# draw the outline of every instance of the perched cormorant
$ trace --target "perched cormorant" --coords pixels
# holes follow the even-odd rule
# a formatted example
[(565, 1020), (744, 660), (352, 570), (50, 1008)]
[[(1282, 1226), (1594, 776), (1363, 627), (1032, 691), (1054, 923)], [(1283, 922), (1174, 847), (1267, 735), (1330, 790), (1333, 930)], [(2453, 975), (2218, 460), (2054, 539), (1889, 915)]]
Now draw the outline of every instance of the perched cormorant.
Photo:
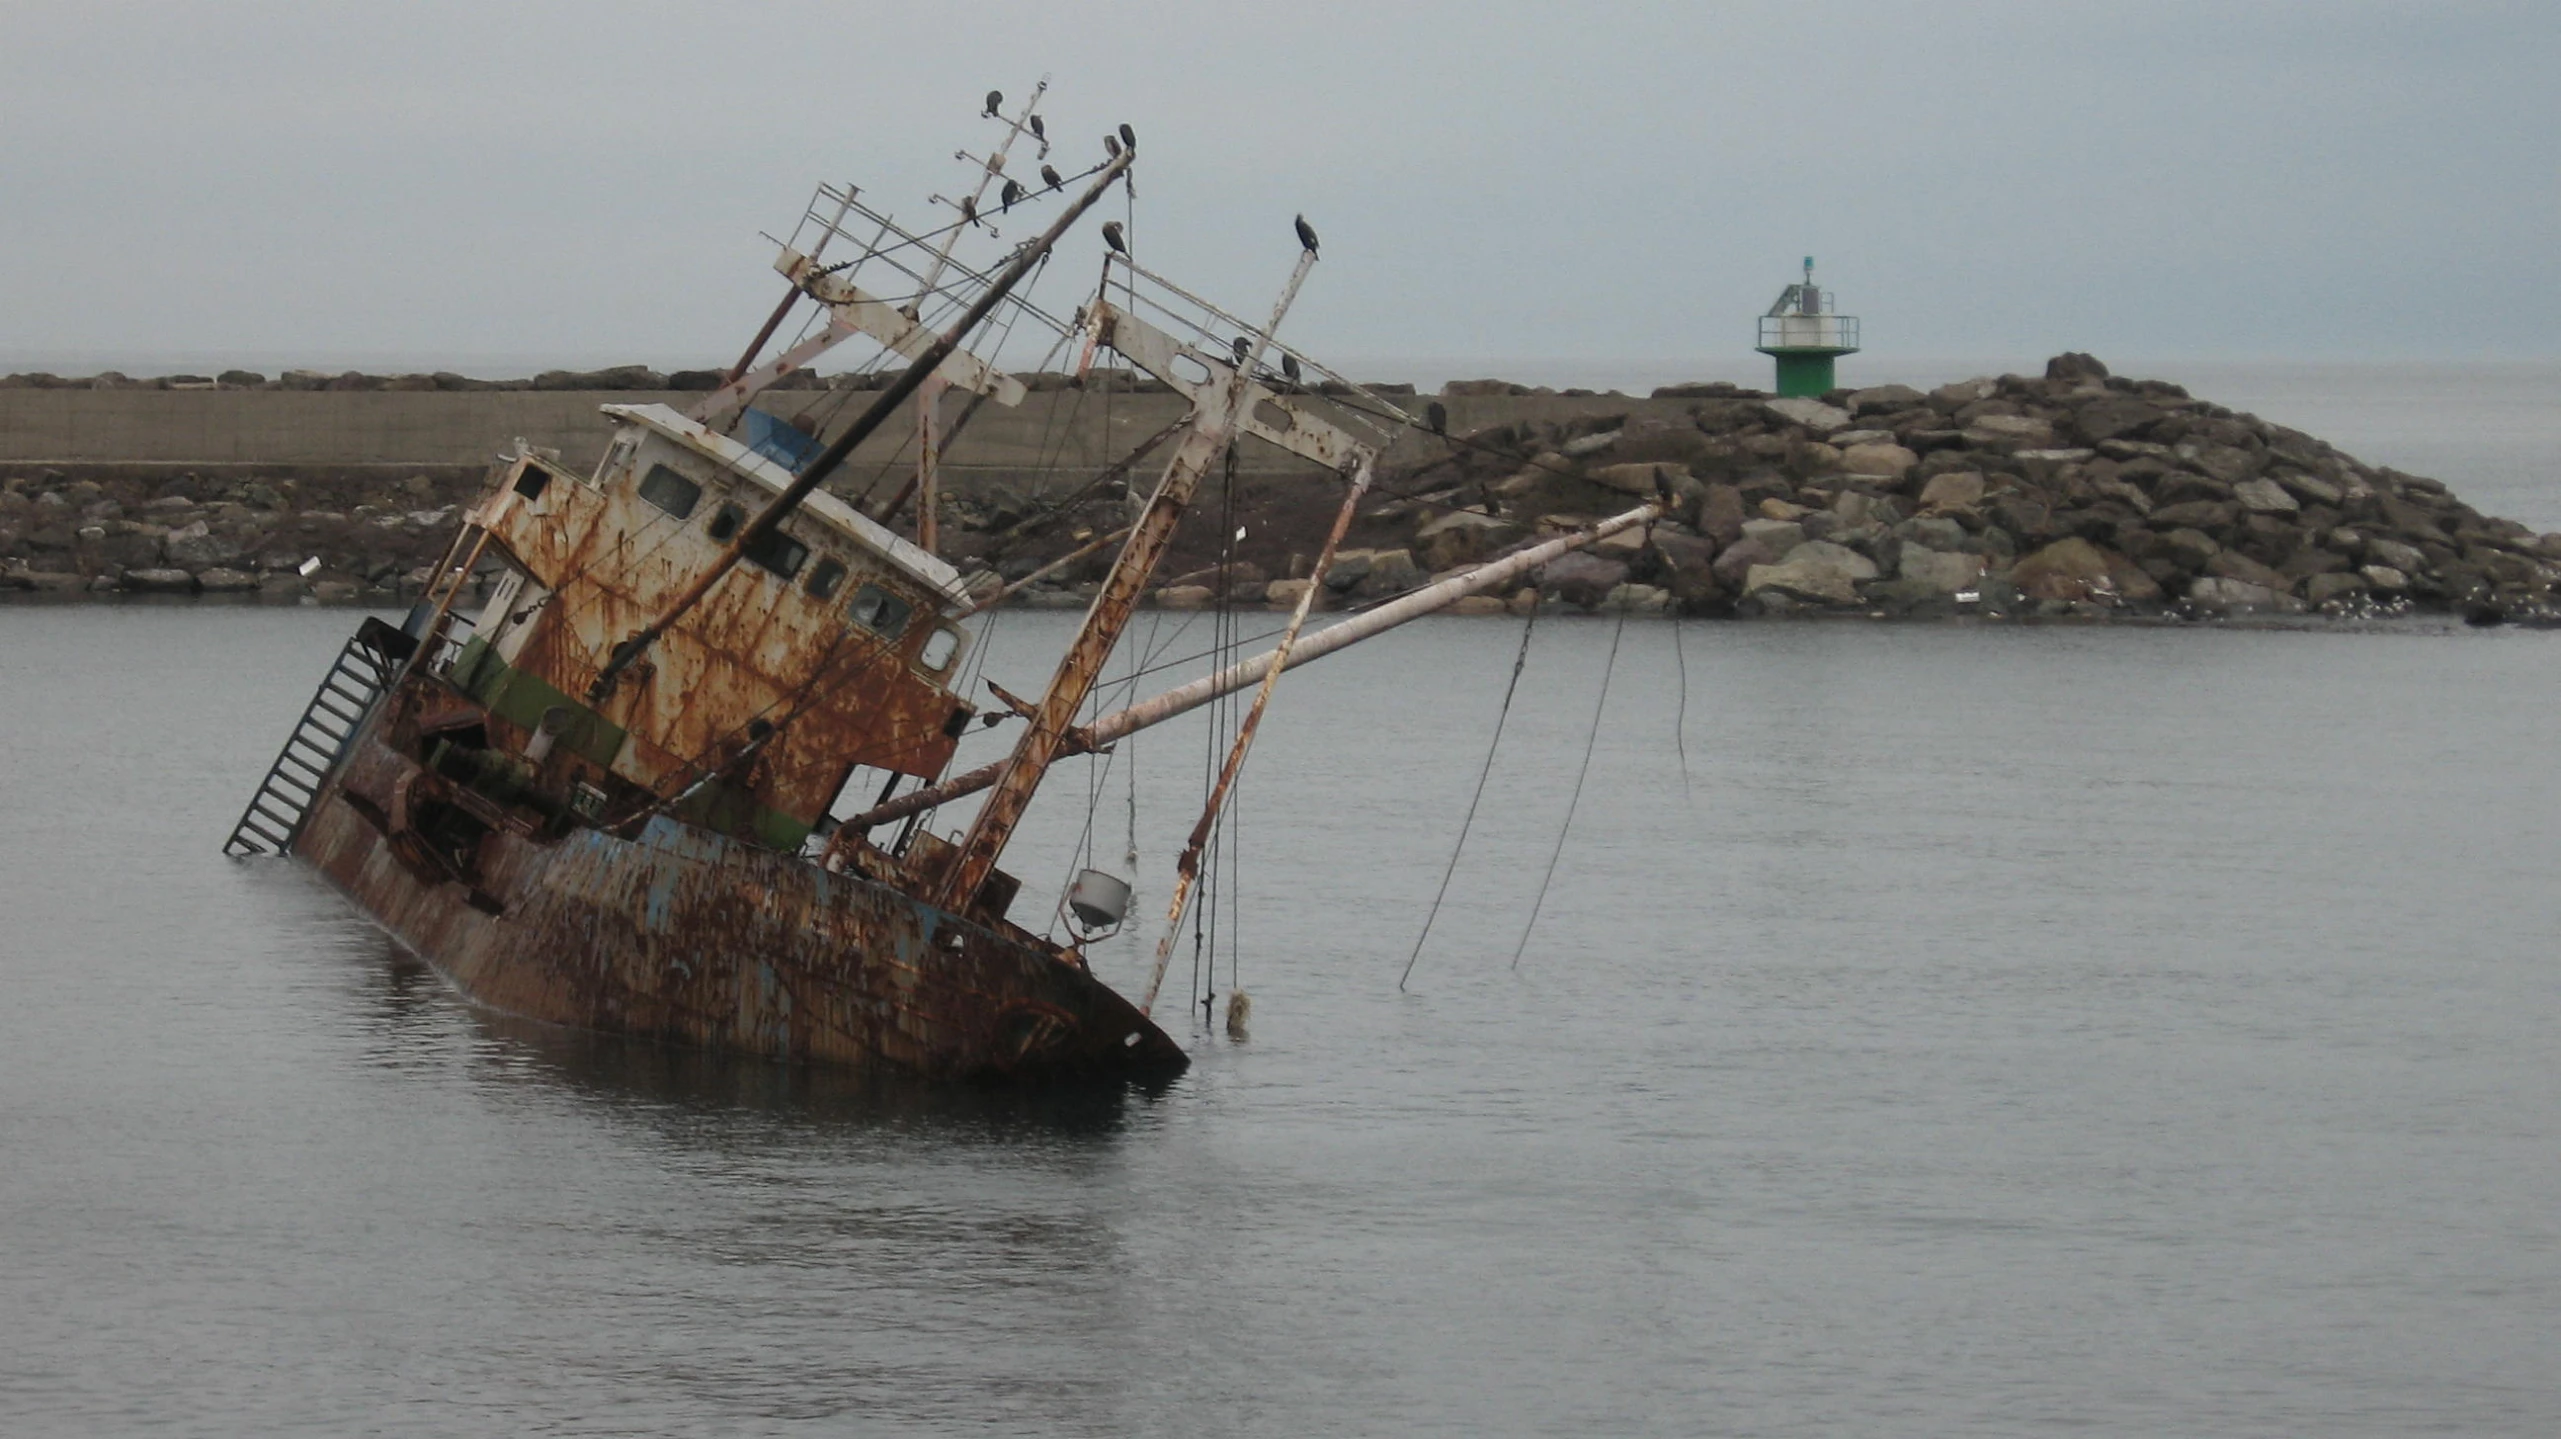
[(1121, 144), (1117, 137), (1107, 133), (1103, 139), (1108, 157), (1115, 159), (1119, 157), (1122, 151)]
[(986, 96), (983, 117), (996, 117), (1003, 100), (1002, 91), (990, 90)]
[(1114, 252), (1124, 254), (1128, 253), (1124, 240), (1122, 223), (1115, 221), (1110, 221), (1103, 224), (1100, 232), (1108, 247)]
[(1305, 251), (1311, 254), (1317, 253), (1319, 246), (1319, 240), (1316, 232), (1303, 215), (1296, 216), (1294, 222), (1297, 235)]
[(1045, 126), (1041, 116), (1034, 113), (1027, 118), (1028, 127), (1037, 139), (1045, 141)]
[(1251, 348), (1250, 344), (1246, 337), (1238, 336), (1232, 340), (1232, 348), (1236, 362), (1240, 367), (1247, 362)]
[(1041, 175), (1047, 187), (1052, 190), (1059, 189), (1063, 184), (1063, 179), (1054, 166), (1043, 164), (1040, 169)]
[(1426, 413), (1427, 423), (1432, 433), (1445, 436), (1447, 432), (1447, 412), (1443, 403), (1436, 399), (1429, 403)]
[(1004, 183), (1001, 190), (1001, 208), (1006, 211), (1010, 210), (1011, 205), (1021, 199), (1026, 193), (1025, 188), (1020, 183), (1009, 178)]
[(959, 208), (965, 222), (973, 226), (979, 224), (975, 199), (964, 195), (959, 202)]
[(1286, 379), (1294, 386), (1300, 382), (1301, 372), (1299, 363), (1295, 355), (1285, 351), (1281, 358), (1281, 366)]
[(1119, 137), (1125, 146), (1134, 151), (1136, 142), (1133, 126), (1127, 123), (1121, 123), (1118, 128)]

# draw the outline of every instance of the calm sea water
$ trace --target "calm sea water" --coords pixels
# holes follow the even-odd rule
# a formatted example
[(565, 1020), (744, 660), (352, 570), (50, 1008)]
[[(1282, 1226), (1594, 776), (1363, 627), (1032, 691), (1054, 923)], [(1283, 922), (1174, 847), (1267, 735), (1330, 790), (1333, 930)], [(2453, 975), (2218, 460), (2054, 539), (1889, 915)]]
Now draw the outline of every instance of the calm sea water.
[[(218, 842), (352, 614), (144, 605), (0, 608), (0, 1427), (14, 1433), (1876, 1433), (2549, 1434), (2561, 1425), (2561, 969), (2551, 722), (2561, 702), (2561, 635), (1628, 623), (1553, 890), (1513, 966), (1592, 728), (1614, 625), (1542, 620), (1479, 819), (1409, 993), (1396, 987), (1473, 786), (1520, 631), (1506, 620), (1426, 622), (1293, 675), (1248, 775), (1223, 919), (1256, 1009), (1250, 1042), (1190, 1030), (1197, 1066), (1160, 1094), (959, 1092), (735, 1063), (494, 1020), (470, 1008), (297, 869), (219, 859)], [(1142, 911), (1156, 904), (1201, 786), (1203, 729), (1147, 734), (1097, 779), (1067, 766), (1013, 853), (1033, 892), (1063, 877), (1088, 814), (1109, 858), (1126, 847), (1135, 767)], [(988, 673), (1018, 690), (1040, 680), (1065, 620), (1007, 615), (987, 643)], [(1206, 639), (1170, 615), (1138, 632), (1170, 660)], [(1134, 985), (1148, 934), (1102, 956), (1106, 977)]]

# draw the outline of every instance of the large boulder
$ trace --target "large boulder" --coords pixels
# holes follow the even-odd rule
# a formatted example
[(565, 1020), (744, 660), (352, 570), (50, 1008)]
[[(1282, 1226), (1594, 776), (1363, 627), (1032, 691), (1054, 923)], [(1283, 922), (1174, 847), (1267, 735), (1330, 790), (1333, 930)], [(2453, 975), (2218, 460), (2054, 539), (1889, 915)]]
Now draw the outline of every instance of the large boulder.
[(1681, 604), (1694, 606), (1720, 599), (1725, 591), (1712, 569), (1715, 546), (1703, 537), (1659, 530), (1652, 536), (1651, 546), (1655, 559), (1655, 578)]
[(1780, 552), (1763, 540), (1747, 537), (1723, 548), (1713, 561), (1712, 572), (1728, 591), (1739, 591), (1745, 586), (1751, 568), (1777, 564), (1781, 558)]
[(1854, 551), (1825, 541), (1809, 541), (1794, 548), (1776, 565), (1753, 566), (1745, 575), (1746, 594), (1775, 591), (1797, 600), (1819, 603), (1850, 604), (1858, 602), (1857, 583), (1877, 578), (1876, 564)]
[(1899, 384), (1890, 384), (1853, 391), (1847, 398), (1849, 412), (1855, 417), (1909, 410), (1926, 405), (1929, 397), (1912, 387)]
[(1777, 554), (1783, 555), (1808, 539), (1802, 520), (1792, 519), (1760, 518), (1746, 521), (1741, 527), (1741, 538), (1749, 540), (1758, 540)]
[(2072, 413), (2072, 427), (2082, 443), (2095, 446), (2110, 440), (2137, 438), (2162, 416), (2163, 412), (2148, 402), (2133, 397), (2112, 395), (2085, 403)]
[(1485, 559), (1525, 536), (1526, 532), (1519, 524), (1494, 516), (1463, 510), (1449, 513), (1418, 528), (1413, 538), (1416, 557), (1423, 567), (1434, 572)]
[(196, 588), (195, 576), (184, 569), (156, 567), (126, 571), (121, 577), (124, 589), (142, 593), (192, 593)]
[(2303, 608), (2301, 602), (2277, 590), (2242, 580), (2207, 575), (2194, 581), (2189, 590), (2188, 599), (2200, 608), (2221, 613), (2244, 613), (2253, 611), (2298, 612)]
[(1898, 578), (1935, 594), (1954, 594), (1973, 587), (1979, 580), (1985, 568), (1985, 560), (1981, 555), (1933, 550), (1913, 543), (1901, 546), (1898, 565)]
[(245, 556), (247, 548), (239, 539), (212, 531), (205, 521), (200, 520), (170, 532), (164, 544), (164, 552), (172, 565), (193, 570), (232, 566)]
[(1817, 435), (1827, 435), (1848, 426), (1851, 418), (1848, 412), (1811, 398), (1792, 397), (1762, 401), (1762, 409), (1781, 424), (1800, 426)]
[(1974, 509), (1982, 502), (1987, 486), (1986, 478), (1981, 472), (1968, 470), (1944, 472), (1933, 476), (1924, 486), (1918, 498), (1919, 512), (1927, 517)]
[(2024, 415), (1983, 414), (1975, 417), (1964, 427), (1963, 436), (1966, 444), (1979, 448), (2045, 448), (2053, 442), (2054, 435), (2051, 423), (2041, 418)]
[(1732, 484), (1709, 484), (1699, 500), (1694, 527), (1722, 548), (1741, 538), (1747, 515), (1740, 490)]
[(1840, 464), (1843, 471), (1848, 474), (1898, 481), (1918, 465), (1919, 457), (1913, 450), (1892, 442), (1869, 442), (1850, 445), (1842, 450)]
[(2206, 576), (2229, 579), (2281, 592), (2290, 590), (2294, 582), (2292, 578), (2238, 550), (2224, 549), (2209, 558), (2203, 566)]
[(2291, 515), (2300, 512), (2301, 504), (2286, 488), (2275, 480), (2266, 478), (2237, 480), (2232, 487), (2233, 498), (2244, 510), (2255, 513)]
[(2108, 558), (2099, 548), (2078, 536), (2059, 540), (2018, 560), (2012, 569), (2012, 580), (2021, 595), (2030, 599), (2072, 602), (2095, 599), (2115, 592)]
[(1541, 567), (1539, 579), (1542, 589), (1582, 608), (1598, 608), (1614, 590), (1628, 582), (1629, 566), (1626, 562), (1578, 551), (1561, 556)]

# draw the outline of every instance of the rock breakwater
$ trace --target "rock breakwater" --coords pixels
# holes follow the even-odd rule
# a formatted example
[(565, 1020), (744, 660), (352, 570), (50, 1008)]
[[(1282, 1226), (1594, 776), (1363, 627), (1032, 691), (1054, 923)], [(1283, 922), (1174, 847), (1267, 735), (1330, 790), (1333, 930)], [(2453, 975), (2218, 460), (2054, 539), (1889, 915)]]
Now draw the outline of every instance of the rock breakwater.
[[(2483, 617), (2550, 618), (2561, 570), (2561, 538), (2476, 512), (2434, 480), (2365, 464), (2318, 439), (2193, 397), (2174, 383), (2117, 377), (2088, 355), (2059, 355), (2040, 376), (1980, 377), (1924, 390), (1895, 385), (1789, 400), (1721, 384), (1667, 387), (1645, 401), (1558, 421), (1514, 420), (1400, 449), (1319, 597), (1331, 609), (1382, 599), (1658, 495), (1671, 500), (1665, 521), (1548, 565), (1531, 588), (1461, 603), (1464, 611), (1552, 607), (1744, 617), (1806, 614), (2122, 618), (2280, 614), (2365, 615), (2437, 608)], [(476, 468), (450, 467), (399, 478), (283, 469), (263, 475), (17, 473), (0, 482), (0, 589), (67, 594), (228, 594), (281, 600), (395, 602), (417, 592), (481, 481)], [(1318, 478), (1257, 479), (1195, 506), (1154, 598), (1165, 607), (1295, 603), (1339, 492)], [(1064, 504), (998, 492), (949, 500), (947, 551), (985, 587), (1016, 582), (1018, 604), (1081, 607), (1107, 558), (1067, 556), (1127, 519), (1129, 484), (1118, 481)], [(506, 383), (595, 389), (606, 377), (641, 389), (697, 379), (629, 368)], [(207, 385), (282, 384), (231, 371)], [(1498, 381), (1472, 381), (1447, 393), (1485, 396)]]

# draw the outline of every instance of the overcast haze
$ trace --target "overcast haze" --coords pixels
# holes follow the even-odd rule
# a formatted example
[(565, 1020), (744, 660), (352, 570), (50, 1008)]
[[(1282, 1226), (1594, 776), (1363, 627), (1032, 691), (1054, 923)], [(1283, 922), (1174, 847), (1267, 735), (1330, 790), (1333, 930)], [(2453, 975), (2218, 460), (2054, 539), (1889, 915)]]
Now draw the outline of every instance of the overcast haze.
[[(1303, 209), (1325, 234), (1325, 257), (1290, 327), (1299, 344), (1354, 363), (1388, 357), (1750, 360), (1751, 325), (1807, 252), (1865, 327), (1872, 356), (2039, 356), (2063, 348), (2160, 358), (2545, 358), (2561, 352), (2561, 4), (1799, 4), (1355, 6), (507, 5), (111, 5), (18, 0), (1, 11), (0, 364), (70, 368), (216, 362), (480, 367), (639, 361), (669, 367), (730, 359), (778, 292), (762, 230), (787, 231), (816, 179), (853, 179), (906, 217), (959, 180), (952, 149), (986, 142), (977, 97), (1053, 77), (1047, 114), (1063, 160), (1099, 158), (1099, 133), (1125, 120), (1141, 132), (1139, 234), (1150, 262), (1243, 309), (1263, 305), (1292, 260), (1291, 215)], [(1082, 274), (1097, 242), (1088, 226), (1067, 251)]]

